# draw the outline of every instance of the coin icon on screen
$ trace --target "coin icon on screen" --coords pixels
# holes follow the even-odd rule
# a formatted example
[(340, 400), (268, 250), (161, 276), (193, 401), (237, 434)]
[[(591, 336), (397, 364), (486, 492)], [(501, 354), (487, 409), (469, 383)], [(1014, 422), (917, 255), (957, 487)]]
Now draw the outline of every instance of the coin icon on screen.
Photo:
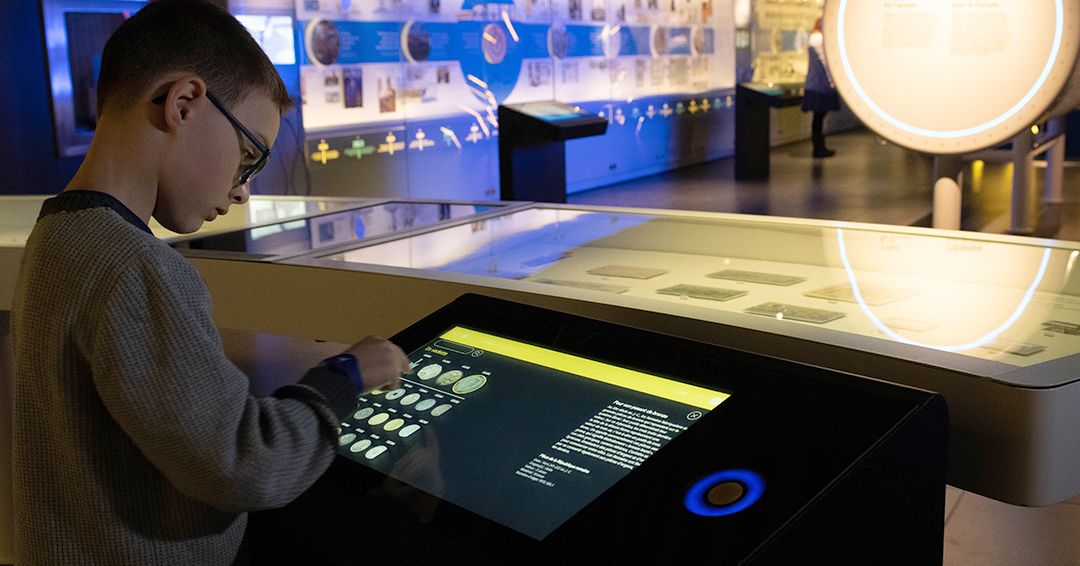
[(426, 399), (417, 403), (414, 407), (416, 411), (426, 411), (436, 405), (436, 401), (433, 399)]
[(339, 437), (339, 445), (344, 446), (352, 443), (356, 438), (356, 434), (352, 433), (348, 433)]
[(417, 371), (417, 377), (422, 380), (429, 380), (439, 375), (443, 368), (438, 364), (430, 364)]
[(443, 374), (434, 382), (438, 385), (449, 385), (454, 383), (461, 379), (464, 375), (462, 371), (458, 370), (451, 370)]
[(449, 404), (442, 404), (432, 410), (431, 414), (436, 417), (440, 416), (444, 414), (453, 408), (453, 406)]
[(487, 380), (486, 376), (478, 374), (473, 374), (455, 383), (452, 389), (456, 394), (467, 394), (476, 391), (485, 385)]

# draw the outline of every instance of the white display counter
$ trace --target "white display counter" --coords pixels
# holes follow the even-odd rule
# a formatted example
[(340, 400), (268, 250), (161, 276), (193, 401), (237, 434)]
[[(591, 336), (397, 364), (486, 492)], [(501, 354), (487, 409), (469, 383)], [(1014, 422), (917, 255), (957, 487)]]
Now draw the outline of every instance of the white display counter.
[[(464, 292), (478, 292), (938, 391), (945, 395), (951, 409), (950, 484), (1017, 505), (1048, 505), (1080, 493), (1080, 480), (1072, 472), (1080, 458), (1080, 425), (1072, 415), (1080, 400), (1080, 287), (1073, 272), (1080, 246), (1067, 242), (872, 225), (719, 214), (550, 205), (540, 205), (328, 250), (276, 264), (194, 259), (213, 292), (220, 326), (347, 342), (369, 333), (390, 335)], [(257, 296), (237, 281), (261, 281)]]

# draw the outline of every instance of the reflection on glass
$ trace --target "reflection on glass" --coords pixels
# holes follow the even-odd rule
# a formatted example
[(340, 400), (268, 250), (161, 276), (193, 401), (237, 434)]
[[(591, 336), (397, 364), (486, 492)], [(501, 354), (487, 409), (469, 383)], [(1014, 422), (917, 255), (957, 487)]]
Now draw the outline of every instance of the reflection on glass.
[[(492, 209), (492, 206), (437, 203), (414, 203), (393, 202), (277, 223), (210, 236), (190, 241), (187, 246), (193, 249), (243, 253), (261, 256), (281, 256), (322, 249), (335, 245), (426, 226), (439, 222), (477, 214)], [(277, 217), (303, 214), (301, 209), (287, 210), (279, 206), (269, 210), (251, 210), (251, 214), (260, 218), (259, 223)]]
[[(847, 274), (855, 300), (864, 314), (881, 332), (893, 339), (908, 344), (954, 352), (968, 350), (991, 345), (1019, 319), (1030, 304), (1039, 285), (1045, 275), (1051, 252), (1051, 248), (1043, 248), (1041, 259), (1030, 283), (1013, 310), (1002, 323), (974, 340), (960, 344), (940, 344), (920, 341), (907, 338), (880, 320), (861, 293), (857, 274), (852, 268), (845, 244), (844, 230), (836, 229), (837, 241), (840, 248), (840, 256)], [(994, 301), (986, 301), (988, 307), (986, 311), (995, 312), (1007, 310), (1009, 306), (1008, 302)], [(947, 265), (940, 265), (939, 275), (950, 275)], [(969, 330), (980, 331), (979, 325), (969, 325)], [(1024, 251), (1036, 252), (1036, 248), (1030, 248)], [(1008, 348), (995, 347), (999, 350)]]
[[(246, 229), (256, 225), (361, 206), (366, 199), (350, 199), (328, 200), (318, 198), (265, 196), (251, 196), (249, 201), (242, 205), (233, 205), (227, 215), (217, 217), (214, 221), (204, 223), (194, 235), (207, 235)], [(154, 234), (160, 238), (165, 239), (191, 236), (173, 232), (161, 226), (155, 219), (151, 218), (149, 225)]]
[(347, 251), (325, 258), (344, 262), (394, 266), (518, 280), (532, 284), (558, 286), (561, 293), (715, 321), (719, 310), (738, 316), (735, 323), (763, 326), (774, 332), (818, 332), (851, 334), (1023, 366), (1080, 353), (1080, 283), (1072, 272), (1080, 251), (1067, 242), (1026, 241), (996, 236), (959, 237), (916, 230), (778, 220), (580, 210), (542, 206), (507, 213), (471, 223)]

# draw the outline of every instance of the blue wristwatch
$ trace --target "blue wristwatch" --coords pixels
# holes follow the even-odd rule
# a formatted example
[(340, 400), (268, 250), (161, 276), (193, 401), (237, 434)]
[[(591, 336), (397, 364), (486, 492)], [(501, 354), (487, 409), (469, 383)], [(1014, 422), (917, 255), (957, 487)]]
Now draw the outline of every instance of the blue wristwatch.
[(320, 364), (320, 366), (342, 373), (348, 376), (358, 391), (363, 391), (363, 383), (361, 373), (359, 369), (357, 359), (353, 354), (343, 353), (324, 359)]

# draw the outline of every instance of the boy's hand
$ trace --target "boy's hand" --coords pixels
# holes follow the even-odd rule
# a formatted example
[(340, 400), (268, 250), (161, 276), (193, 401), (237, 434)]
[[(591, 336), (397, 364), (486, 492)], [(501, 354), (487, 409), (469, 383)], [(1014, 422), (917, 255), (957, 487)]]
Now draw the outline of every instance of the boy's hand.
[(369, 336), (347, 349), (346, 353), (356, 356), (364, 387), (363, 394), (375, 389), (396, 389), (399, 385), (401, 374), (410, 370), (410, 361), (404, 352), (396, 345), (384, 339), (373, 336)]

